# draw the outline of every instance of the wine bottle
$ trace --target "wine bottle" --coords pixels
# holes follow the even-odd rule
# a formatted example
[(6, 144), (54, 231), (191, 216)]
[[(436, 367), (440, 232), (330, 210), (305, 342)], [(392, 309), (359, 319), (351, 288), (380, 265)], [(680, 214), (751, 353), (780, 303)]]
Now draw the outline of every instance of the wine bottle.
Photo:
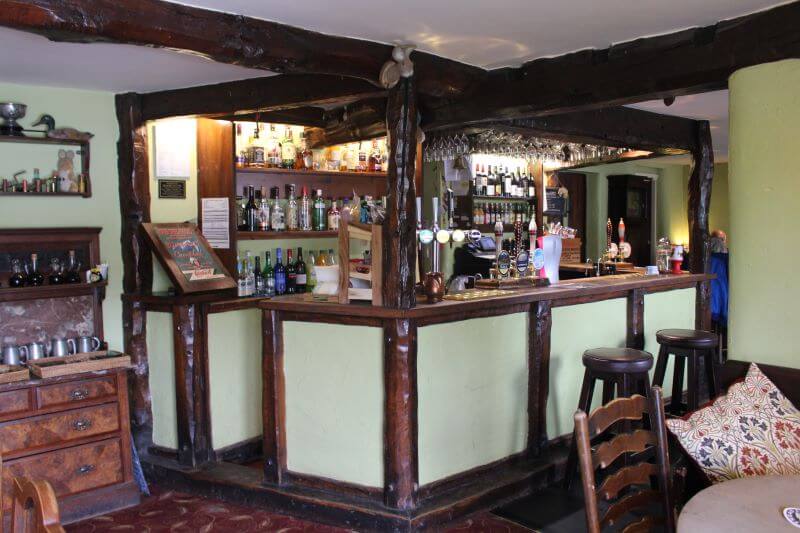
[(305, 262), (303, 261), (302, 248), (298, 246), (298, 252), (297, 261), (295, 265), (296, 277), (296, 293), (303, 293), (307, 291), (307, 271)]
[(287, 251), (286, 280), (286, 294), (294, 294), (296, 291), (296, 285), (297, 279), (296, 266), (293, 260), (293, 255), (292, 250), (290, 247)]
[(266, 250), (265, 257), (265, 266), (262, 275), (265, 281), (265, 297), (275, 297), (275, 274), (271, 263), (271, 259), (270, 252)]
[(276, 295), (282, 295), (286, 293), (286, 269), (282, 262), (282, 253), (281, 248), (276, 248), (276, 261), (274, 270), (275, 276), (275, 289)]

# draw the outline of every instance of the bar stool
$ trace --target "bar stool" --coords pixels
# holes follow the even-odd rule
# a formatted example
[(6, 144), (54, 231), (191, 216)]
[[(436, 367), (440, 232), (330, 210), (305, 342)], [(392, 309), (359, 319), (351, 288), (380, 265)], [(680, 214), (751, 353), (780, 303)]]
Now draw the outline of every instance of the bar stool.
[[(649, 352), (628, 348), (597, 348), (584, 351), (582, 359), (585, 370), (584, 377), (578, 404), (578, 408), (589, 414), (591, 410), (591, 406), (596, 380), (603, 381), (602, 404), (604, 405), (614, 399), (616, 386), (616, 397), (629, 397), (637, 393), (647, 396), (650, 388), (649, 371), (653, 365), (653, 357)], [(564, 480), (565, 488), (569, 488), (577, 468), (577, 450), (574, 433), (567, 461)]]
[(706, 377), (710, 399), (716, 397), (718, 389), (714, 366), (714, 358), (719, 341), (717, 335), (709, 331), (686, 329), (666, 329), (657, 331), (656, 338), (660, 346), (653, 382), (654, 386), (662, 386), (666, 371), (666, 366), (670, 354), (675, 355), (675, 360), (671, 402), (669, 411), (673, 414), (678, 414), (681, 410), (685, 361), (688, 363), (687, 410), (692, 411), (697, 409), (699, 405), (700, 372), (699, 359), (704, 358)]

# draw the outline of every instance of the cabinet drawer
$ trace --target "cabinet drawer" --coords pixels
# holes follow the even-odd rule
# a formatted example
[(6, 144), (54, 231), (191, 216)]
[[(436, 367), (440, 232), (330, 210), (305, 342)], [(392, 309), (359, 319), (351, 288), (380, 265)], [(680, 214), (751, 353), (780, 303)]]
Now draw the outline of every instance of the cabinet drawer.
[(61, 497), (80, 492), (122, 482), (123, 472), (120, 439), (117, 438), (36, 455), (8, 462), (3, 465), (3, 509), (10, 508), (13, 495), (12, 481), (14, 477), (24, 477), (34, 480), (46, 480), (51, 484), (57, 497)]
[(30, 388), (23, 389), (13, 390), (0, 393), (0, 416), (6, 417), (5, 416), (28, 411), (32, 409), (31, 401)]
[(38, 404), (40, 409), (50, 408), (56, 406), (73, 404), (88, 400), (92, 400), (116, 395), (117, 390), (116, 386), (116, 382), (113, 376), (95, 379), (83, 380), (44, 386), (37, 388)]
[(37, 416), (11, 422), (0, 424), (0, 450), (3, 455), (16, 452), (60, 444), (72, 440), (114, 431), (119, 429), (118, 403), (112, 403), (44, 415)]

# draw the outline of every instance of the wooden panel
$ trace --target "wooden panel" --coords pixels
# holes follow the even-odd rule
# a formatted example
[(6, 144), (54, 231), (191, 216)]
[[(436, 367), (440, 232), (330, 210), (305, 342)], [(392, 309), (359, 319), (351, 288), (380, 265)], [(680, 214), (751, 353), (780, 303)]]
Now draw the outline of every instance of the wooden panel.
[(286, 452), (284, 353), (283, 340), (283, 328), (282, 319), (279, 313), (275, 311), (263, 310), (262, 317), (263, 352), (262, 356), (263, 388), (262, 395), (263, 415), (264, 482), (279, 484), (285, 482), (283, 477), (287, 467)]
[(37, 388), (37, 404), (39, 409), (49, 408), (54, 406), (74, 404), (79, 402), (113, 396), (117, 393), (116, 385), (114, 376), (108, 376), (103, 378), (77, 381), (44, 386)]
[(640, 289), (634, 289), (627, 294), (627, 323), (626, 346), (633, 349), (644, 350), (645, 345), (644, 332), (644, 290)]
[(230, 248), (226, 249), (215, 248), (214, 250), (228, 271), (233, 273), (237, 271), (236, 264), (237, 247), (236, 242), (236, 207), (233, 201), (232, 194), (235, 190), (234, 179), (234, 135), (232, 123), (200, 118), (197, 121), (197, 130), (196, 134), (197, 150), (198, 226), (202, 228), (202, 198), (230, 198), (229, 206), (230, 234)]
[(120, 439), (113, 439), (51, 452), (4, 463), (2, 478), (4, 499), (2, 508), (6, 509), (10, 508), (11, 484), (13, 477), (22, 476), (31, 479), (48, 481), (52, 485), (57, 497), (61, 497), (122, 482), (123, 474)]
[(6, 417), (6, 416), (24, 412), (32, 409), (33, 405), (31, 400), (30, 389), (26, 388), (27, 389), (19, 389), (0, 393), (0, 416)]
[(540, 301), (532, 304), (529, 317), (528, 362), (528, 426), (527, 449), (529, 457), (539, 455), (547, 442), (546, 417), (549, 388), (550, 347), (552, 323), (551, 301)]
[(6, 423), (0, 425), (0, 449), (4, 456), (18, 455), (22, 451), (30, 451), (49, 446), (61, 445), (65, 442), (89, 437), (118, 430), (120, 423), (117, 403), (114, 403), (34, 417)]

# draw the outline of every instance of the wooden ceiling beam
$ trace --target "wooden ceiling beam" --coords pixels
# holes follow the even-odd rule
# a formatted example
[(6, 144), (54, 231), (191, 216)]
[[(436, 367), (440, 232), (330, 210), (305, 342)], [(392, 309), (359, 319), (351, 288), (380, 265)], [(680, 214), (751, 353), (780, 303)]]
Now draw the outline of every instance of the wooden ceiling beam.
[(567, 113), (726, 88), (728, 76), (740, 68), (800, 56), (800, 1), (712, 25), (659, 36), (638, 39), (599, 50), (584, 50), (556, 57), (539, 59), (527, 63), (520, 67), (492, 71), (482, 87), (456, 101), (442, 102), (424, 116), (423, 128), (431, 129), (504, 119)]
[(344, 110), (335, 110), (335, 118), (329, 119), (321, 130), (313, 133), (309, 139), (312, 148), (376, 138), (386, 135), (386, 98), (376, 98), (375, 99), (365, 100), (347, 108), (345, 117)]
[(173, 116), (202, 115), (206, 116), (239, 114), (292, 109), (297, 107), (343, 105), (362, 99), (387, 95), (385, 91), (363, 80), (341, 76), (306, 74), (270, 76), (187, 88), (146, 93), (142, 95), (142, 114), (146, 121)]
[[(140, 45), (178, 50), (203, 56), (220, 62), (285, 74), (330, 74), (359, 78), (376, 84), (382, 65), (391, 58), (392, 45), (345, 37), (328, 35), (274, 22), (155, 0), (0, 0), (0, 25), (43, 35), (53, 41), (88, 43), (101, 42)], [(468, 89), (485, 77), (486, 72), (482, 69), (422, 52), (415, 52), (412, 58), (420, 80), (418, 89), (421, 93), (439, 97), (452, 97)]]

